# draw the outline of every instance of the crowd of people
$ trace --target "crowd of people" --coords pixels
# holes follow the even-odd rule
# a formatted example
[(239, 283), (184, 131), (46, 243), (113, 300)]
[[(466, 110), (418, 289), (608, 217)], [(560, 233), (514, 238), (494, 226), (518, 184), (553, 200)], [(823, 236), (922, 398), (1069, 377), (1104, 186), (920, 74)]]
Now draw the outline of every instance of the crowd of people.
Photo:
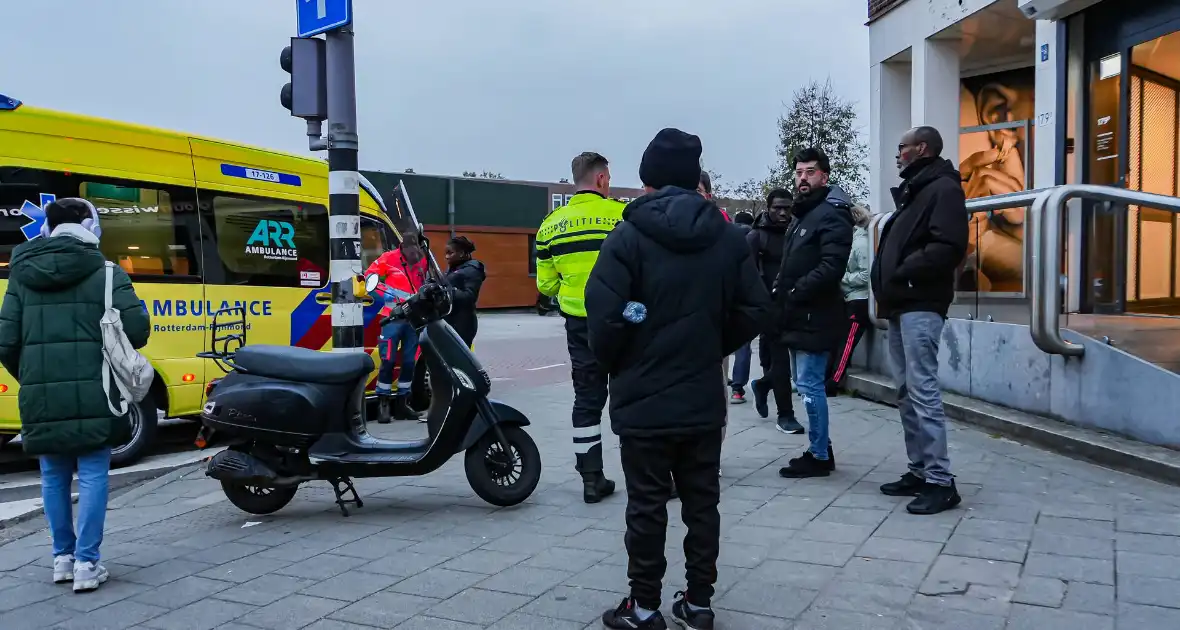
[[(732, 219), (712, 201), (712, 183), (701, 169), (701, 139), (674, 128), (659, 132), (643, 153), (639, 173), (646, 194), (626, 204), (610, 198), (610, 163), (598, 153), (582, 153), (571, 163), (578, 194), (547, 218), (537, 234), (537, 286), (544, 295), (556, 297), (565, 320), (574, 391), (573, 419), (576, 470), (582, 475), (584, 502), (599, 503), (617, 489), (603, 472), (601, 416), (609, 397), (611, 429), (618, 435), (625, 483), (629, 596), (602, 617), (607, 628), (662, 630), (661, 598), (669, 501), (679, 495), (685, 526), (686, 590), (675, 593), (672, 618), (690, 630), (710, 630), (720, 542), (720, 463), (729, 403), (742, 401), (755, 337), (764, 375), (750, 383), (759, 415), (769, 417), (769, 395), (774, 394), (779, 430), (808, 436), (808, 448), (778, 471), (787, 478), (824, 477), (836, 470), (827, 397), (846, 375), (849, 356), (864, 330), (870, 286), (881, 317), (889, 320), (889, 352), (898, 385), (898, 399), (909, 468), (898, 481), (881, 485), (882, 494), (912, 498), (906, 509), (913, 514), (936, 514), (960, 504), (948, 456), (946, 425), (937, 376), (940, 336), (967, 246), (968, 217), (958, 171), (943, 157), (939, 131), (919, 126), (901, 137), (896, 161), (903, 184), (893, 190), (897, 211), (885, 226), (871, 266), (866, 228), (871, 215), (830, 182), (830, 162), (821, 150), (809, 147), (793, 156), (794, 190), (773, 189), (760, 216), (738, 212)], [(18, 379), (23, 449), (40, 460), (44, 506), (52, 538), (54, 582), (72, 582), (75, 592), (93, 591), (110, 576), (100, 562), (111, 448), (127, 440), (129, 424), (115, 408), (106, 349), (113, 334), (131, 349), (147, 345), (149, 318), (126, 273), (101, 255), (99, 213), (86, 199), (62, 198), (47, 205), (44, 236), (15, 247), (0, 317), (0, 364)], [(469, 238), (450, 238), (445, 255), (454, 306), (446, 320), (469, 346), (479, 329), (475, 308), (486, 273)], [(411, 390), (418, 339), (414, 328), (391, 322), (382, 331), (382, 365), (377, 384), (400, 417), (410, 416), (403, 397)], [(406, 295), (425, 279), (424, 261), (404, 247), (381, 256), (368, 270)], [(78, 523), (74, 526), (69, 481), (76, 470), (79, 480)], [(804, 428), (794, 416), (792, 377), (809, 424)], [(397, 360), (403, 369), (395, 385), (392, 366)], [(724, 369), (729, 356), (735, 357), (732, 376)]]
[[(827, 477), (837, 470), (827, 401), (843, 384), (851, 355), (866, 328), (870, 286), (889, 325), (889, 343), (910, 470), (897, 481), (881, 486), (883, 495), (911, 497), (909, 513), (932, 515), (954, 507), (960, 502), (947, 456), (946, 422), (937, 377), (937, 356), (942, 326), (953, 298), (956, 271), (966, 254), (968, 214), (955, 167), (941, 156), (942, 138), (931, 126), (908, 131), (899, 142), (897, 163), (903, 183), (893, 191), (897, 212), (881, 233), (878, 256), (870, 257), (868, 230), (871, 214), (830, 181), (831, 164), (820, 148), (806, 148), (793, 155), (793, 188), (769, 190), (762, 214), (737, 213), (731, 218), (712, 201), (712, 183), (701, 167), (701, 139), (677, 129), (662, 129), (643, 152), (639, 173), (645, 194), (627, 204), (611, 199), (609, 162), (599, 153), (582, 153), (572, 161), (572, 176), (579, 193), (545, 220), (537, 235), (537, 287), (543, 295), (556, 297), (565, 321), (575, 397), (573, 412), (575, 467), (582, 477), (584, 501), (597, 504), (616, 490), (603, 473), (601, 417), (609, 392), (611, 429), (618, 435), (627, 498), (625, 539), (631, 594), (602, 616), (608, 629), (666, 629), (660, 610), (669, 501), (678, 495), (685, 527), (686, 590), (675, 593), (671, 618), (688, 630), (712, 630), (715, 616), (711, 608), (720, 543), (720, 462), (727, 418), (726, 403), (743, 404), (748, 383), (759, 415), (766, 419), (773, 393), (778, 430), (788, 434), (807, 434), (808, 448), (778, 471), (785, 478)], [(749, 382), (751, 343), (757, 338), (762, 377)], [(798, 391), (808, 426), (797, 422), (792, 389)], [(732, 376), (724, 369), (729, 356), (734, 358)]]

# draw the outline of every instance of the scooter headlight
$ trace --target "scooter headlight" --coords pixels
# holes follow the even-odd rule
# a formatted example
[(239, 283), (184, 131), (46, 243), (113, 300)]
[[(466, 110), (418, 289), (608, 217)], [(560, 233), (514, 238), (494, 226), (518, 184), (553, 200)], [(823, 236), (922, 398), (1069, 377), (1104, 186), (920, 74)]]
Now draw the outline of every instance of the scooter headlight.
[(458, 381), (463, 387), (473, 391), (475, 391), (476, 387), (474, 382), (468, 374), (459, 369), (452, 369), (453, 373)]

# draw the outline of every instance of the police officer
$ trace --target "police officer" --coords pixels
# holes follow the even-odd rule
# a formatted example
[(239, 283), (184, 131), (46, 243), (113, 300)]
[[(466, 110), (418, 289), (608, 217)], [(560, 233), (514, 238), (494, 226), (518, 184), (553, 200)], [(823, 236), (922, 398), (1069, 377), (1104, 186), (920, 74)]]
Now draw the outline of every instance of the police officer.
[(616, 483), (604, 477), (601, 438), (601, 415), (607, 399), (607, 374), (599, 368), (589, 348), (584, 297), (585, 284), (596, 261), (602, 242), (621, 219), (625, 203), (609, 198), (610, 174), (607, 159), (598, 153), (586, 152), (574, 158), (571, 165), (573, 181), (578, 191), (566, 205), (551, 213), (539, 228), (536, 239), (536, 275), (538, 290), (544, 295), (557, 298), (565, 323), (575, 397), (572, 415), (577, 470), (583, 477), (585, 503), (597, 503), (614, 492)]

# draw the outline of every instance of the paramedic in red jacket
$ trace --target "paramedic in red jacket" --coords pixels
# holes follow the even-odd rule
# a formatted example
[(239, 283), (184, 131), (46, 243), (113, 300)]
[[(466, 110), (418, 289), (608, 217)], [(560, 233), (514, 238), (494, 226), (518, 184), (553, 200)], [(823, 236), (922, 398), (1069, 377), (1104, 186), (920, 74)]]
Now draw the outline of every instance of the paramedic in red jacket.
[[(406, 420), (417, 418), (408, 405), (415, 372), (415, 358), (418, 346), (418, 332), (406, 321), (393, 321), (383, 325), (378, 345), (381, 362), (376, 387), (379, 404), (378, 423), (387, 423), (391, 422), (390, 399), (393, 399), (393, 418)], [(384, 253), (368, 267), (364, 275), (378, 274), (385, 286), (381, 292), (390, 293), (379, 316), (383, 318), (390, 314), (390, 304), (402, 301), (415, 293), (425, 276), (425, 264), (407, 264), (406, 258), (399, 249)], [(393, 374), (400, 348), (401, 367), (395, 389)]]

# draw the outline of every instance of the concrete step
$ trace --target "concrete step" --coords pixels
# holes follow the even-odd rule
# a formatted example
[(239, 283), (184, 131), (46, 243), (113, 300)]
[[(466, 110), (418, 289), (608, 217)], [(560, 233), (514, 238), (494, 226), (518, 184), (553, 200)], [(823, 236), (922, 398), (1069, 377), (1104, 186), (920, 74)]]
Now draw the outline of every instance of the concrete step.
[[(1147, 444), (1115, 435), (1075, 426), (1051, 419), (1014, 410), (943, 391), (943, 402), (947, 416), (953, 420), (980, 427), (1016, 440), (1041, 447), (1051, 451), (1111, 468), (1175, 485), (1180, 485), (1180, 451)], [(861, 397), (890, 405), (896, 405), (896, 391), (891, 378), (869, 372), (857, 372), (848, 374), (846, 387)]]

